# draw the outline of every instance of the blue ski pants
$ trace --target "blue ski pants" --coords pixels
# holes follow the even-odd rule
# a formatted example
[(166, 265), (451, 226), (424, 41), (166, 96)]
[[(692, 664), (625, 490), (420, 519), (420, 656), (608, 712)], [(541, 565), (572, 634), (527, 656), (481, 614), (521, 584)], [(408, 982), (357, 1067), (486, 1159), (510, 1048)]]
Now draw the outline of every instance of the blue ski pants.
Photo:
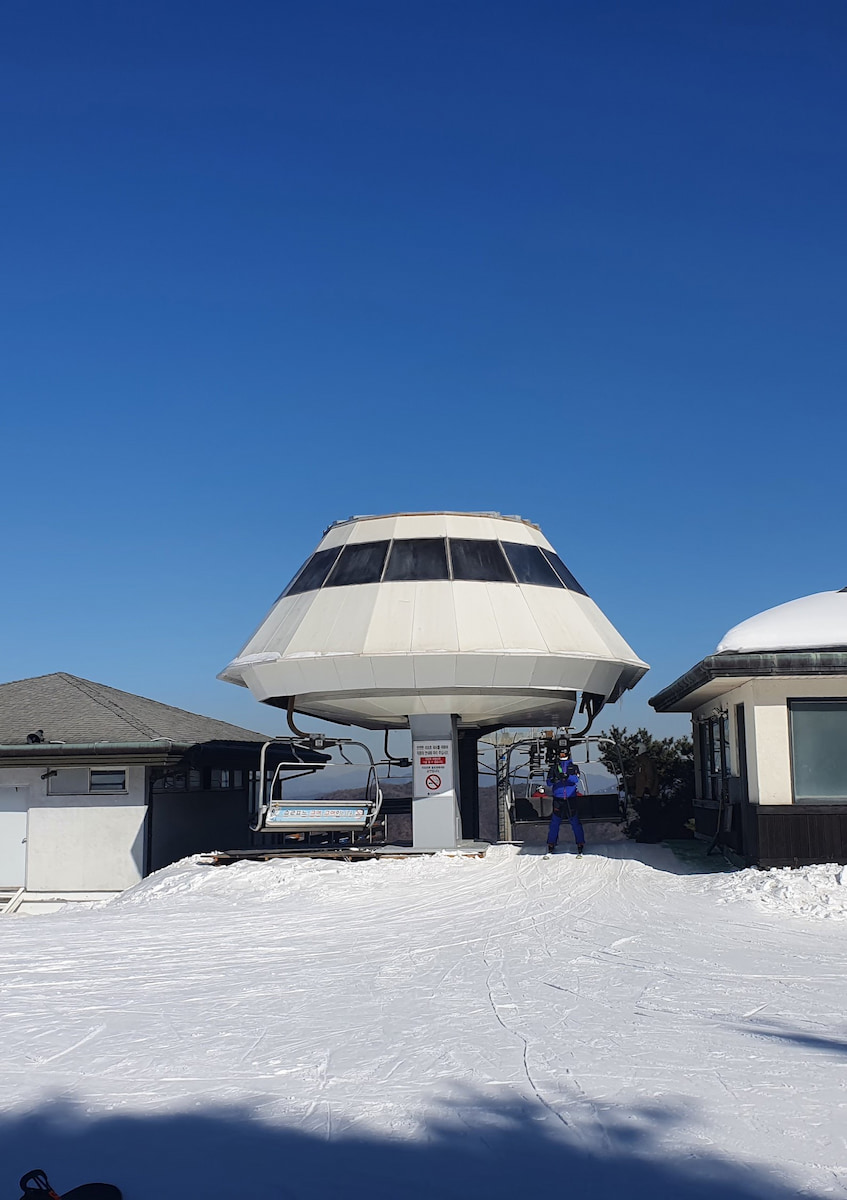
[(577, 845), (584, 844), (585, 838), (583, 828), (578, 816), (574, 814), (566, 816), (564, 812), (555, 810), (560, 806), (554, 804), (554, 810), (550, 820), (547, 840), (549, 845), (556, 845), (558, 841), (560, 826), (563, 819), (567, 819), (571, 826)]

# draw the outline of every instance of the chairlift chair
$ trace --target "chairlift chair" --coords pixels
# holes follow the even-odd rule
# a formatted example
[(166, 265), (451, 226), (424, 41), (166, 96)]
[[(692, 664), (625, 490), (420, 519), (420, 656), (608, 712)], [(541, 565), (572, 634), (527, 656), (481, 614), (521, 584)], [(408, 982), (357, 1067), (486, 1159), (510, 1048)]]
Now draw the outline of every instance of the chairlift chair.
[[(263, 745), (260, 755), (259, 788), (255, 818), (250, 827), (254, 832), (264, 833), (355, 832), (371, 829), (379, 817), (383, 799), (376, 763), (367, 744), (349, 739), (331, 739), (318, 736), (271, 738)], [(346, 747), (360, 747), (367, 760), (367, 778), (362, 798), (341, 802), (324, 798), (298, 800), (285, 797), (285, 785), (291, 780), (332, 769), (333, 764), (304, 764), (304, 770), (292, 772), (281, 762), (277, 764), (269, 780), (266, 765), (267, 750), (270, 746), (282, 743), (290, 746), (296, 758), (298, 749), (319, 749), (337, 747), (346, 760)]]
[[(547, 794), (546, 781), (548, 770), (547, 753), (551, 735), (515, 741), (509, 749), (506, 757), (509, 815), (512, 823), (547, 822), (552, 810), (552, 796)], [(618, 752), (619, 768), (617, 772), (609, 772), (617, 777), (618, 787), (614, 793), (590, 793), (582, 768), (590, 765), (592, 748), (599, 750), (601, 745), (617, 746), (613, 740), (599, 735), (582, 734), (572, 738), (563, 733), (560, 738), (567, 738), (567, 743), (583, 784), (576, 808), (583, 823), (602, 822), (621, 824), (627, 819), (628, 797), (622, 763)], [(537, 815), (534, 819), (520, 816), (520, 809), (526, 812), (526, 802), (534, 809)], [(527, 757), (513, 768), (512, 756), (515, 751)], [(585, 750), (585, 758), (581, 761), (580, 748)], [(541, 797), (537, 793), (542, 786), (545, 794)]]

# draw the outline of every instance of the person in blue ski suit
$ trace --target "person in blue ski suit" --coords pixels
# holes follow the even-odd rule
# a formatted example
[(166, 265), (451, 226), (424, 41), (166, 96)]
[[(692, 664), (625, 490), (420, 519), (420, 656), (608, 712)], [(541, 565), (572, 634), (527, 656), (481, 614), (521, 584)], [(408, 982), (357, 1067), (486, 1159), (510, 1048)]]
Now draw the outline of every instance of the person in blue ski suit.
[(563, 751), (550, 767), (547, 778), (547, 786), (552, 788), (553, 803), (547, 842), (548, 853), (554, 853), (558, 842), (559, 832), (562, 819), (566, 818), (570, 823), (577, 846), (578, 853), (583, 853), (585, 836), (576, 808), (576, 799), (579, 795), (579, 772), (569, 754)]

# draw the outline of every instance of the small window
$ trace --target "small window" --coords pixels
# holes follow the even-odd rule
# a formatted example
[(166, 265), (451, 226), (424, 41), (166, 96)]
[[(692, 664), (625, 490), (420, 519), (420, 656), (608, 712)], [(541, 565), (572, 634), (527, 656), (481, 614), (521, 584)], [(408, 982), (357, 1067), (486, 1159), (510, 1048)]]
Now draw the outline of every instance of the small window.
[(586, 591), (578, 582), (556, 553), (545, 549), (543, 553), (546, 558), (552, 565), (555, 571), (564, 584), (566, 588), (584, 595), (588, 595)]
[(327, 586), (332, 587), (379, 582), (382, 572), (389, 543), (386, 541), (346, 544), (327, 582)]
[(404, 581), (447, 580), (449, 577), (445, 538), (421, 538), (419, 539), (398, 539), (393, 542), (383, 581)]
[(242, 789), (244, 786), (243, 770), (237, 769), (232, 772), (232, 786), (236, 789)]
[(449, 543), (454, 579), (514, 583), (514, 578), (499, 542), (494, 540), (452, 538)]
[(90, 770), (90, 793), (117, 793), (126, 791), (126, 770), (109, 771), (105, 770)]
[(52, 795), (68, 795), (107, 794), (122, 793), (126, 791), (126, 770), (92, 770), (87, 767), (76, 767), (72, 768), (60, 768), (48, 776), (48, 793)]
[(231, 781), (231, 772), (227, 769), (212, 769), (210, 782), (212, 790), (228, 789), (232, 786)]
[(293, 580), (280, 595), (279, 599), (289, 595), (299, 594), (318, 589), (322, 586), (335, 563), (341, 551), (341, 547), (336, 547), (317, 552), (305, 563)]
[(504, 542), (503, 548), (516, 577), (518, 583), (563, 588), (564, 584), (537, 546), (524, 544)]

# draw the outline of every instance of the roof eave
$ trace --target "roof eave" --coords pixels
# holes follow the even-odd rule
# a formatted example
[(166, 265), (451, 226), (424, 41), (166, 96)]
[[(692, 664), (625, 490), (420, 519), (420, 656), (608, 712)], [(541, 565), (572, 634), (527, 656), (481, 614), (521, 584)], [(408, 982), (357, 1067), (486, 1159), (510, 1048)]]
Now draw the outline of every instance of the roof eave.
[(756, 652), (725, 652), (708, 656), (648, 701), (657, 712), (691, 712), (722, 691), (731, 690), (754, 678), (767, 678), (826, 675), (847, 675), (847, 649), (819, 649), (815, 650), (791, 650)]
[[(201, 755), (200, 762), (220, 754), (248, 753), (258, 757), (263, 741), (239, 741), (175, 742), (162, 738), (154, 741), (133, 743), (110, 742), (78, 743), (37, 743), (21, 745), (0, 745), (0, 764), (9, 767), (44, 765), (50, 766), (69, 761), (83, 763), (95, 760), (98, 764), (113, 765), (135, 762), (140, 765), (170, 766), (182, 763), (189, 753)], [(321, 765), (330, 757), (318, 751), (300, 750), (296, 762), (290, 752), (285, 755), (286, 745), (272, 744), (269, 748), (274, 763), (281, 756), (283, 765), (297, 765), (302, 762)]]

